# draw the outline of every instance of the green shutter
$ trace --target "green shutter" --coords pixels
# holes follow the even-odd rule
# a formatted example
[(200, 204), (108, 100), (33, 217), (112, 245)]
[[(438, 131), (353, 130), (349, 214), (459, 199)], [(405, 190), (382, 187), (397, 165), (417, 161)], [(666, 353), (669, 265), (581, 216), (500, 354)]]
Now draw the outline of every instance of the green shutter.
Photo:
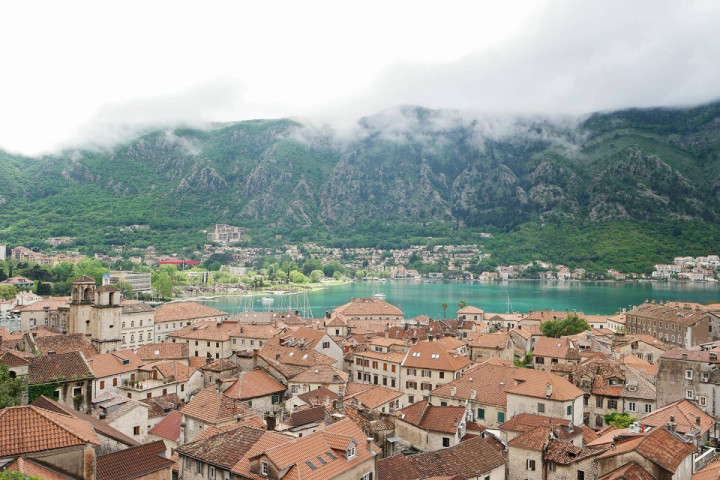
[(567, 415), (571, 415), (572, 413), (572, 405), (568, 405), (567, 408)]
[(505, 419), (505, 413), (503, 412), (498, 412), (497, 417), (498, 422), (500, 423), (504, 423)]
[(443, 406), (443, 407), (448, 405), (447, 402), (443, 401), (441, 401), (441, 406)]
[(477, 415), (479, 420), (484, 420), (485, 418), (485, 410), (482, 408), (478, 408), (478, 412)]

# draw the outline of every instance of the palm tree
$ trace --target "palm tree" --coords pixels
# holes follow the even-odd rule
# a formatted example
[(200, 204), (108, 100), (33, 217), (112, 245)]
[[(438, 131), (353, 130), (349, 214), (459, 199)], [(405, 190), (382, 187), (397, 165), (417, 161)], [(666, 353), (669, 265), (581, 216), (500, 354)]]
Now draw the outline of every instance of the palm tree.
[(465, 301), (464, 300), (460, 300), (458, 303), (458, 305), (459, 309), (463, 309), (467, 305)]
[(445, 319), (445, 312), (448, 307), (448, 305), (447, 303), (443, 303), (441, 304), (441, 308), (443, 311), (443, 319)]

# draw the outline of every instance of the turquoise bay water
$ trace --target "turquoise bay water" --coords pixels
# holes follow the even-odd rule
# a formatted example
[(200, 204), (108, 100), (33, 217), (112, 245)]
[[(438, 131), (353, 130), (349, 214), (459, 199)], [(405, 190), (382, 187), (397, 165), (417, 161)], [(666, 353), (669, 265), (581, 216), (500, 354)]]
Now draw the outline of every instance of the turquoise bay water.
[[(436, 318), (442, 315), (441, 303), (448, 303), (447, 316), (452, 318), (457, 310), (457, 304), (460, 300), (489, 312), (506, 313), (508, 296), (513, 311), (526, 313), (530, 310), (549, 309), (579, 311), (589, 314), (610, 314), (643, 302), (647, 299), (659, 301), (720, 302), (720, 286), (715, 283), (681, 282), (583, 282), (511, 281), (499, 283), (459, 282), (441, 282), (423, 283), (407, 280), (358, 282), (309, 293), (308, 298), (314, 317), (322, 317), (325, 312), (349, 301), (353, 297), (368, 297), (376, 293), (386, 293), (386, 301), (401, 308), (408, 319), (423, 314)], [(273, 304), (263, 303), (259, 295), (250, 299), (239, 297), (222, 297), (206, 302), (211, 306), (232, 313), (247, 310), (251, 302), (253, 311), (265, 311), (271, 308), (276, 310), (287, 309), (288, 295), (275, 295)], [(292, 304), (294, 309), (302, 309), (304, 302), (302, 296), (293, 295)]]

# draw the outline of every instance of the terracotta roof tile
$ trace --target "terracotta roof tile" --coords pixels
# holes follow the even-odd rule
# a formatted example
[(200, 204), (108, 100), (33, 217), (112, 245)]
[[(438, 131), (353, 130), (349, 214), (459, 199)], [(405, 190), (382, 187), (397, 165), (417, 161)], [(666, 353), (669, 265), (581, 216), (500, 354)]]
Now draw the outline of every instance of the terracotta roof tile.
[(171, 469), (175, 463), (172, 459), (164, 457), (166, 448), (162, 440), (153, 442), (103, 455), (97, 457), (96, 464), (97, 480), (131, 480), (143, 477), (166, 469), (168, 475), (164, 478), (169, 478)]
[(604, 458), (632, 451), (636, 451), (640, 455), (655, 463), (671, 473), (675, 473), (677, 467), (681, 464), (685, 457), (691, 454), (695, 449), (693, 443), (686, 443), (674, 434), (662, 427), (654, 429), (647, 435), (617, 443), (614, 448), (603, 453), (599, 458)]
[(246, 426), (238, 428), (233, 428), (208, 437), (202, 438), (177, 448), (179, 455), (185, 455), (239, 474), (249, 474), (249, 460), (250, 456), (260, 452), (267, 448), (288, 443), (293, 437)]
[(181, 410), (182, 413), (202, 421), (209, 424), (217, 424), (229, 421), (250, 414), (253, 410), (240, 400), (230, 398), (217, 391), (215, 386), (209, 386), (196, 394)]
[(261, 368), (249, 371), (238, 373), (238, 378), (224, 391), (224, 395), (230, 398), (242, 400), (252, 400), (250, 399), (272, 395), (285, 393), (286, 387), (278, 382)]
[(95, 355), (87, 361), (96, 378), (100, 378), (120, 374), (136, 370), (145, 363), (130, 350), (121, 350), (108, 353)]
[(380, 316), (403, 317), (403, 312), (398, 308), (381, 299), (374, 297), (368, 298), (360, 298), (354, 299), (350, 302), (334, 309), (334, 314), (340, 314), (346, 317)]
[(67, 415), (87, 422), (91, 424), (98, 435), (107, 437), (129, 446), (134, 446), (139, 444), (136, 440), (128, 436), (111, 426), (106, 422), (99, 419), (73, 409), (53, 400), (41, 395), (31, 403), (31, 405), (57, 413)]
[(426, 430), (449, 433), (456, 433), (458, 428), (464, 417), (466, 412), (466, 408), (462, 406), (435, 406), (431, 404), (425, 399), (402, 409), (396, 411), (395, 415), (398, 419), (414, 425)]
[(510, 338), (509, 334), (501, 333), (486, 333), (474, 332), (469, 334), (467, 340), (467, 344), (469, 347), (482, 348), (503, 349), (508, 347)]
[(548, 426), (539, 426), (519, 435), (508, 442), (508, 446), (539, 451), (543, 451), (548, 442), (552, 432), (552, 428)]
[(449, 348), (440, 341), (431, 341), (429, 342), (419, 342), (411, 347), (403, 362), (403, 367), (427, 369), (450, 371), (456, 371), (461, 370), (473, 363), (468, 358), (462, 355), (455, 350)]
[(173, 410), (162, 420), (149, 430), (149, 433), (177, 442), (180, 437), (182, 414), (177, 410)]
[(195, 323), (187, 326), (178, 331), (170, 333), (168, 336), (174, 338), (189, 339), (209, 341), (224, 342), (230, 340), (230, 332), (236, 327), (236, 323), (227, 321), (220, 323), (213, 321), (199, 321)]
[(176, 393), (172, 393), (162, 396), (155, 397), (148, 399), (141, 399), (139, 401), (149, 406), (148, 415), (149, 418), (165, 417), (171, 410), (175, 410), (179, 408), (183, 405), (183, 401)]
[(44, 354), (48, 354), (51, 352), (58, 354), (80, 351), (85, 355), (85, 358), (91, 358), (98, 353), (85, 335), (81, 333), (46, 336), (42, 337), (35, 337), (35, 342), (39, 350)]
[[(366, 437), (361, 428), (349, 419), (345, 419), (329, 426), (322, 430), (294, 440), (283, 445), (265, 450), (264, 453), (277, 468), (289, 470), (290, 478), (311, 478), (315, 480), (327, 480), (350, 470), (358, 465), (371, 459), (381, 452), (374, 444), (368, 446)], [(352, 440), (357, 444), (356, 456), (350, 460), (342, 458), (348, 445)], [(328, 457), (326, 451), (335, 450), (335, 459)], [(320, 456), (324, 458), (325, 464), (316, 460)], [(314, 466), (310, 467), (307, 462), (311, 462)], [(291, 469), (296, 469), (294, 476)]]
[(196, 302), (186, 301), (181, 302), (176, 302), (166, 303), (155, 308), (155, 324), (160, 323), (176, 321), (190, 321), (198, 319), (214, 317), (226, 317), (229, 315), (225, 312)]
[(292, 383), (309, 383), (332, 384), (337, 384), (344, 385), (348, 380), (349, 374), (346, 372), (337, 368), (333, 365), (316, 365), (309, 368), (302, 373), (297, 375), (292, 378)]
[(26, 357), (16, 351), (7, 350), (5, 351), (0, 351), (0, 364), (5, 364), (10, 367), (21, 366), (26, 366), (30, 365), (31, 361)]
[(601, 453), (608, 447), (579, 447), (570, 442), (562, 441), (551, 439), (548, 444), (544, 454), (544, 459), (560, 464), (567, 465)]
[(325, 419), (326, 410), (324, 406), (320, 404), (320, 406), (295, 411), (290, 416), (290, 423), (293, 427), (305, 425), (322, 421)]
[(571, 342), (568, 338), (560, 338), (540, 337), (536, 340), (533, 352), (535, 356), (564, 359), (568, 360), (579, 359), (579, 355), (577, 351), (573, 346)]
[[(676, 424), (676, 431), (682, 434), (686, 434), (698, 429), (702, 436), (715, 425), (715, 420), (691, 401), (684, 399), (672, 403), (658, 409), (653, 412), (646, 415), (640, 419), (640, 424), (652, 427), (660, 427), (668, 424), (673, 416)], [(700, 422), (698, 425), (698, 416)]]
[(135, 352), (138, 357), (147, 362), (162, 360), (180, 360), (189, 358), (189, 345), (186, 343), (162, 342), (164, 343), (159, 343), (147, 344), (139, 347)]
[(346, 391), (345, 396), (345, 400), (353, 399), (357, 400), (363, 407), (370, 409), (375, 409), (385, 404), (402, 396), (401, 392), (379, 385), (369, 385), (371, 388), (352, 394)]
[(298, 396), (298, 398), (310, 406), (316, 405), (320, 405), (324, 404), (326, 399), (330, 400), (330, 405), (337, 398), (338, 394), (328, 389), (327, 387), (321, 386), (320, 388), (313, 390), (309, 391)]
[[(716, 480), (720, 479), (720, 462), (717, 458), (712, 461), (705, 467), (692, 475), (692, 480)], [(644, 477), (640, 480), (646, 480)], [(634, 478), (631, 480), (635, 480)]]
[(249, 324), (237, 323), (234, 329), (230, 333), (230, 337), (260, 339), (271, 339), (281, 333), (282, 329), (270, 324), (261, 324), (255, 325)]
[[(635, 462), (631, 462), (622, 466), (615, 470), (605, 475), (601, 476), (598, 480), (656, 480), (656, 478), (646, 470)], [(697, 480), (694, 474), (691, 479)], [(711, 480), (709, 478), (702, 480)], [(713, 480), (716, 478), (712, 477)]]
[(47, 383), (65, 379), (90, 378), (94, 376), (82, 353), (78, 351), (73, 352), (49, 355), (42, 355), (35, 358), (29, 367), (28, 384), (34, 384)]
[(422, 453), (408, 456), (401, 454), (379, 460), (377, 478), (399, 480), (410, 480), (436, 478), (462, 478), (475, 478), (505, 464), (505, 457), (501, 452), (494, 448), (488, 439), (478, 437), (462, 442), (455, 446), (431, 452)]
[(24, 406), (20, 407), (10, 407), (0, 410), (0, 457), (12, 456), (22, 454), (81, 445), (88, 443), (99, 445), (99, 440), (92, 426), (89, 422), (72, 417), (33, 406)]

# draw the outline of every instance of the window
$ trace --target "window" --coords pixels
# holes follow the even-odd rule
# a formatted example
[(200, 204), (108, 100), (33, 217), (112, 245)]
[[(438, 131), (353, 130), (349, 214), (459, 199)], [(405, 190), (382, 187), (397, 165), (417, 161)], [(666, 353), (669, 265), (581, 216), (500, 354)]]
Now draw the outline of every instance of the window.
[(422, 370), (421, 372), (421, 376), (424, 377), (431, 377), (431, 371), (429, 370)]
[(538, 403), (537, 408), (538, 413), (544, 413), (545, 411), (545, 404), (543, 403)]
[(73, 390), (73, 396), (76, 397), (83, 395), (82, 394), (82, 387), (74, 387)]
[(577, 473), (577, 480), (585, 480), (585, 478), (584, 471), (580, 470), (578, 470)]
[(139, 341), (142, 342), (143, 340), (143, 333), (140, 333), (139, 336)]
[(485, 410), (482, 408), (478, 408), (477, 414), (477, 418), (480, 420), (484, 420), (485, 418)]
[(686, 398), (689, 399), (693, 399), (694, 395), (694, 394), (693, 390), (686, 390)]
[(133, 343), (134, 343), (134, 335), (131, 335), (130, 338), (130, 342)]
[(440, 373), (439, 371), (439, 377), (440, 379), (444, 379), (445, 377), (445, 372), (441, 371)]
[(137, 436), (140, 435), (140, 427), (138, 426), (134, 426), (133, 429), (133, 435)]
[(348, 446), (347, 451), (347, 458), (348, 460), (354, 458), (356, 455), (356, 448), (354, 443), (352, 443)]
[(100, 381), (100, 385), (99, 387), (101, 390), (105, 388), (105, 381), (103, 380)]
[(202, 473), (202, 464), (200, 461), (196, 461), (195, 467), (196, 465), (195, 473), (200, 474)]
[(448, 437), (443, 437), (442, 442), (443, 447), (449, 447), (450, 445), (450, 438)]
[(604, 423), (604, 420), (602, 415), (597, 415), (595, 421), (596, 428), (597, 427), (602, 427)]
[(538, 364), (544, 364), (544, 357), (535, 357), (535, 363)]
[(387, 363), (383, 363), (383, 370), (386, 371), (388, 370), (388, 366)]
[(692, 380), (693, 376), (693, 371), (691, 370), (685, 370), (685, 379), (690, 380)]
[(650, 404), (645, 404), (644, 408), (644, 412), (647, 413), (651, 413), (652, 411), (652, 405)]
[(636, 412), (637, 411), (637, 407), (636, 402), (628, 402), (628, 411), (632, 412)]
[(589, 396), (585, 395), (583, 398), (583, 405), (585, 406), (589, 406)]
[(548, 465), (548, 471), (550, 472), (554, 472), (555, 470), (555, 463), (551, 461), (549, 461), (547, 465)]
[(396, 365), (391, 365), (391, 372), (394, 373), (396, 372)]
[(497, 415), (497, 419), (498, 423), (504, 423), (505, 419), (505, 413), (503, 412), (498, 412)]
[(209, 468), (209, 477), (210, 479), (214, 479), (215, 477), (215, 467), (211, 466)]
[(234, 338), (232, 340), (233, 345), (236, 345), (237, 344), (237, 340), (238, 339)]
[(377, 361), (373, 361), (372, 364), (372, 368), (374, 369), (378, 369), (378, 363)]
[(572, 409), (573, 409), (572, 405), (568, 405), (566, 408), (566, 414), (568, 415), (572, 415), (573, 411)]
[(707, 404), (707, 400), (705, 396), (700, 396), (699, 399), (699, 405), (702, 406), (706, 406)]
[(117, 386), (118, 382), (118, 378), (116, 377), (114, 378), (113, 379), (113, 386)]
[(369, 472), (367, 473), (361, 477), (361, 480), (373, 480), (373, 472)]
[(535, 460), (526, 459), (526, 469), (531, 471), (535, 471)]
[(323, 342), (322, 347), (324, 349), (330, 348), (330, 342)]
[(142, 318), (139, 322), (139, 326), (141, 327), (143, 326), (143, 322)]
[(131, 327), (134, 327), (134, 321), (131, 321)]
[(608, 409), (617, 410), (617, 400), (609, 399), (608, 402)]
[(601, 397), (596, 397), (596, 407), (598, 408), (602, 408), (603, 406), (603, 398)]
[(440, 404), (440, 406), (446, 406), (448, 405), (446, 401), (441, 401)]
[(395, 378), (391, 378), (391, 387), (394, 388), (396, 387), (396, 382)]

